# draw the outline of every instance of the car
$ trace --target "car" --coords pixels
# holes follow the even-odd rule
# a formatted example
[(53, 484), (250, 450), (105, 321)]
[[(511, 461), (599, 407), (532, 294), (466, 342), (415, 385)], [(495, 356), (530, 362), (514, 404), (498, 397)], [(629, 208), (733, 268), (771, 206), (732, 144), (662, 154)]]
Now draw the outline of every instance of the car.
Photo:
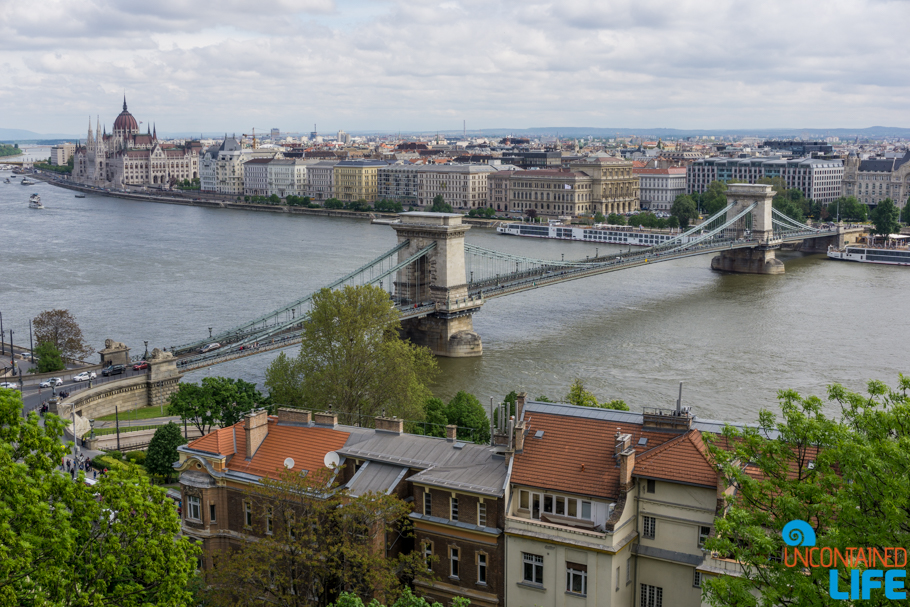
[(48, 388), (63, 385), (64, 381), (60, 378), (50, 378), (38, 384), (40, 388)]
[(14, 389), (18, 389), (18, 384), (10, 382), (0, 382), (0, 388)]
[(148, 362), (144, 360), (142, 360), (133, 365), (133, 370), (140, 370), (147, 369), (149, 366)]
[(126, 369), (125, 365), (118, 364), (116, 365), (112, 365), (107, 367), (102, 370), (102, 376), (108, 376), (125, 373)]
[(94, 371), (90, 372), (86, 371), (78, 374), (73, 377), (73, 382), (77, 382), (88, 381), (91, 379), (95, 379), (96, 375)]
[(216, 343), (211, 343), (203, 347), (198, 351), (201, 353), (206, 353), (212, 351), (221, 347), (220, 343), (214, 342)]

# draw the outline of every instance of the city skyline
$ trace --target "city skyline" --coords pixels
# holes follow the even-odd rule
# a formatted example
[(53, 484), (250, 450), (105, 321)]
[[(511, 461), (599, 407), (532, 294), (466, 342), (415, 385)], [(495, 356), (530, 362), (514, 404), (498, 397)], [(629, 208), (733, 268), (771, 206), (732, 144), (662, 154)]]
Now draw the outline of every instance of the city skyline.
[(736, 5), (680, 2), (639, 5), (629, 2), (491, 4), (467, 0), (429, 3), (310, 0), (299, 4), (273, 0), (252, 6), (230, 1), (211, 7), (165, 3), (151, 7), (103, 2), (61, 4), (37, 14), (13, 2), (0, 2), (6, 83), (0, 98), (1, 126), (45, 133), (81, 133), (87, 116), (100, 113), (110, 127), (125, 91), (138, 118), (171, 132), (267, 129), (307, 133), (315, 122), (319, 131), (457, 131), (467, 121), (468, 130), (568, 126), (606, 128), (668, 127), (677, 129), (862, 128), (877, 125), (904, 127), (908, 67), (889, 59), (898, 45), (903, 3), (883, 2)]

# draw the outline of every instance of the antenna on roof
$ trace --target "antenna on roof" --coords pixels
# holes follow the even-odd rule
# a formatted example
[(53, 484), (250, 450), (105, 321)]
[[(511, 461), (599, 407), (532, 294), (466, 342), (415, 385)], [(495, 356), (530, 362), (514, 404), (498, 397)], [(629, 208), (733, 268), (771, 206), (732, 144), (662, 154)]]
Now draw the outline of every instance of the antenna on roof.
[(679, 397), (676, 404), (676, 413), (678, 417), (681, 413), (682, 391), (683, 386), (683, 382), (681, 381), (680, 380), (679, 387)]

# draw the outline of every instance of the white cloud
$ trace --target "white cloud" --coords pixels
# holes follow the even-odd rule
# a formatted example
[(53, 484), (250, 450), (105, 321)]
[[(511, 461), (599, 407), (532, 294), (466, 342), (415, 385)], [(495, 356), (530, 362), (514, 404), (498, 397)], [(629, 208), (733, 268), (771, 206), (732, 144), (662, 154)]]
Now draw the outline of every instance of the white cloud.
[(136, 118), (157, 124), (162, 131), (237, 131), (253, 126), (308, 131), (315, 121), (321, 130), (416, 130), (457, 129), (466, 118), (470, 128), (559, 126), (699, 128), (905, 126), (910, 77), (902, 36), (909, 4), (899, 1), (790, 1), (738, 2), (695, 0), (585, 0), (502, 2), (474, 0), (410, 1), (222, 0), (218, 2), (82, 0), (29, 3), (0, 0), (0, 61), (5, 79), (0, 90), (0, 126), (47, 132), (81, 132), (87, 115), (101, 113), (102, 120), (112, 124), (124, 89)]

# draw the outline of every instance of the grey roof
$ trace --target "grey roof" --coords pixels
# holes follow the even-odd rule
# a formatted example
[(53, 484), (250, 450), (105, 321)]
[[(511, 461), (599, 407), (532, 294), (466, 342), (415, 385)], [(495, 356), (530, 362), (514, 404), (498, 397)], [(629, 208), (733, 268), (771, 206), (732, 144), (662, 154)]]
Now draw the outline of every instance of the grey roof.
[(364, 160), (342, 160), (337, 163), (337, 166), (342, 167), (373, 167), (386, 166), (388, 162), (380, 160)]
[(219, 148), (219, 151), (240, 151), (241, 147), (240, 143), (235, 139), (226, 137), (223, 142)]
[(407, 467), (393, 465), (372, 461), (366, 461), (358, 470), (347, 485), (350, 494), (356, 497), (371, 492), (389, 494), (401, 480), (408, 471)]
[(910, 160), (910, 149), (902, 158), (877, 159), (861, 160), (859, 167), (859, 171), (864, 172), (891, 172), (895, 171)]
[(423, 172), (459, 173), (494, 173), (498, 170), (487, 164), (453, 164), (449, 165), (420, 165), (418, 171)]
[(503, 532), (500, 528), (485, 527), (459, 521), (454, 521), (449, 519), (421, 514), (417, 512), (413, 512), (409, 514), (409, 518), (416, 520), (421, 520), (443, 525), (464, 529), (483, 532), (495, 535), (499, 535)]
[(348, 458), (364, 459), (423, 471), (408, 479), (414, 482), (494, 496), (502, 495), (507, 472), (506, 461), (489, 446), (458, 442), (452, 442), (439, 438), (379, 431), (374, 431), (371, 437), (353, 433), (343, 448), (336, 450), (339, 454)]

